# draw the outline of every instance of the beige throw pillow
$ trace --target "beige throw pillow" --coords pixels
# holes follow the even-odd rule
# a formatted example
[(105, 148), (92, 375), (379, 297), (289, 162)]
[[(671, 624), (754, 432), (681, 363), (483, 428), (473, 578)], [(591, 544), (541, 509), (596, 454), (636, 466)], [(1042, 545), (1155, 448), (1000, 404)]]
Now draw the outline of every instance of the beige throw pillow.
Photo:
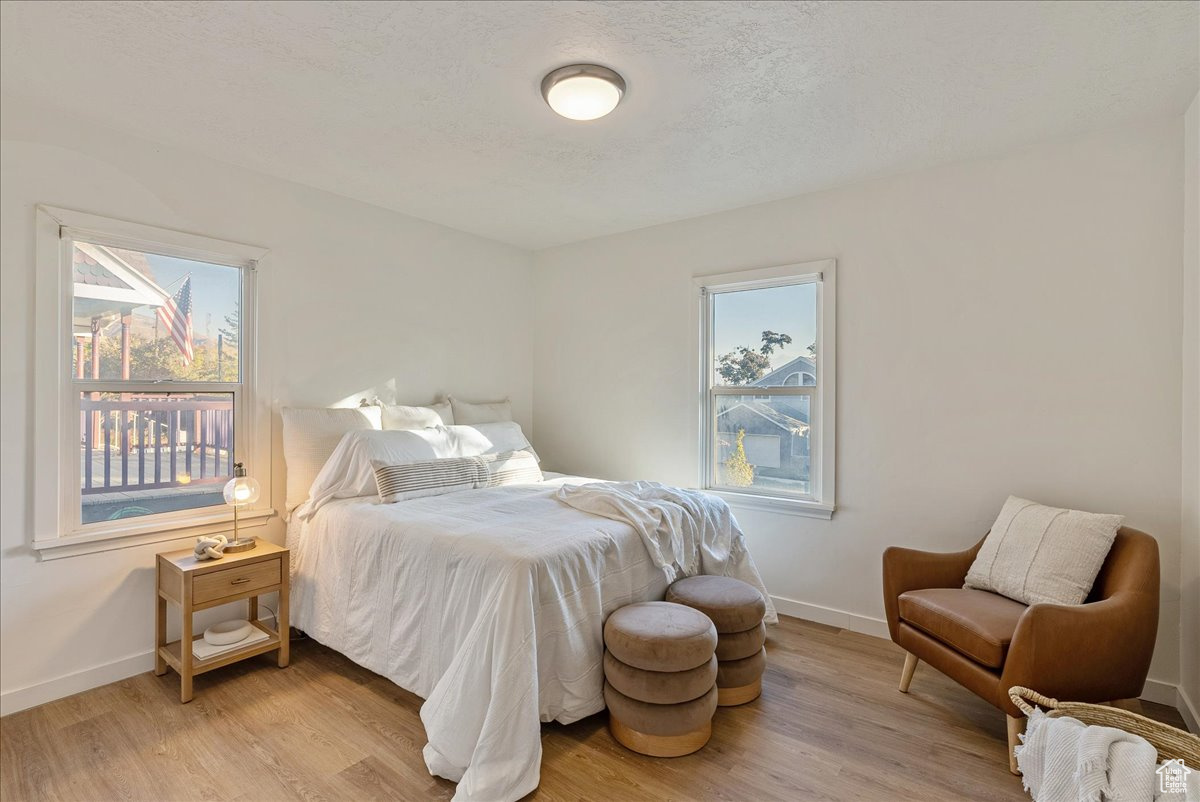
[(1124, 520), (1121, 515), (1095, 514), (1046, 506), (1010, 495), (967, 574), (965, 586), (994, 592), (1026, 604), (1045, 602), (1063, 604), (1080, 604), (1086, 599)]
[(416, 430), (444, 425), (453, 425), (455, 422), (449, 401), (441, 401), (428, 406), (382, 405), (382, 428), (386, 430)]
[(472, 425), (497, 422), (507, 422), (513, 420), (510, 400), (506, 399), (501, 401), (477, 403), (471, 403), (450, 397), (455, 425)]

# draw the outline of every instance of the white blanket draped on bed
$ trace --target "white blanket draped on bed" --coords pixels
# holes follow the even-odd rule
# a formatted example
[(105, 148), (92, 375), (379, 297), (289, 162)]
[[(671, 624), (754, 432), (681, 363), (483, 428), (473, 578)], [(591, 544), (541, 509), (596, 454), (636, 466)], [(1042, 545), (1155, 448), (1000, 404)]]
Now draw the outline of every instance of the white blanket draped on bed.
[[(459, 782), (455, 800), (515, 801), (538, 785), (541, 759), (540, 721), (571, 722), (603, 710), (602, 627), (605, 616), (623, 605), (663, 597), (667, 579), (630, 524), (581, 512), (556, 500), (555, 491), (566, 480), (468, 491), (386, 505), (364, 498), (333, 501), (307, 521), (292, 519), (287, 540), (293, 551), (292, 605), (295, 625), (317, 640), (426, 699), (421, 715), (429, 741), (424, 751), (430, 772)], [(723, 563), (715, 546), (703, 565), (708, 572), (729, 574), (762, 587), (757, 571), (735, 532)]]
[[(628, 523), (639, 534), (651, 558), (664, 573), (668, 582), (698, 574), (724, 574), (732, 556), (752, 562), (747, 554), (743, 535), (725, 501), (710, 494), (667, 486), (656, 482), (635, 481), (618, 483), (594, 483), (576, 486), (564, 485), (556, 493), (559, 500), (579, 510), (610, 519)], [(766, 600), (766, 622), (777, 623), (777, 616), (769, 594), (754, 570), (753, 583)]]

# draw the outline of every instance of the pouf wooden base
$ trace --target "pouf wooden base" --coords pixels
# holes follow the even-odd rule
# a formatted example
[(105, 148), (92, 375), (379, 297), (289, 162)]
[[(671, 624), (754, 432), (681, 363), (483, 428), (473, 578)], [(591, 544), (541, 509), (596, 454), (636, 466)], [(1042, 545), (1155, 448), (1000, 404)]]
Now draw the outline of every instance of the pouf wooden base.
[(632, 751), (649, 756), (666, 758), (684, 756), (695, 752), (702, 748), (710, 740), (712, 729), (711, 720), (694, 731), (679, 735), (667, 736), (652, 735), (634, 730), (624, 725), (614, 716), (610, 715), (609, 722), (610, 732), (617, 741)]
[(718, 699), (717, 703), (718, 707), (736, 706), (745, 704), (758, 698), (762, 692), (762, 677), (749, 684), (743, 686), (726, 688), (718, 687)]

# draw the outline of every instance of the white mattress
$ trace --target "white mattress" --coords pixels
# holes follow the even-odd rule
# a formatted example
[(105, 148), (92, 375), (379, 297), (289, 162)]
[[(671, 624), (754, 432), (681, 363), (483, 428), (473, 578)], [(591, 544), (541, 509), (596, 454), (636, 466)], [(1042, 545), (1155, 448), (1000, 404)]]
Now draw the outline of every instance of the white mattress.
[[(426, 699), (421, 714), (429, 741), (424, 754), (431, 772), (459, 782), (455, 800), (516, 800), (537, 786), (541, 759), (540, 721), (570, 722), (603, 710), (602, 626), (607, 614), (629, 603), (662, 598), (668, 581), (653, 563), (641, 539), (628, 524), (583, 513), (556, 500), (553, 493), (562, 483), (581, 484), (590, 480), (562, 476), (543, 483), (467, 491), (387, 505), (366, 498), (332, 501), (307, 522), (291, 521), (287, 543), (293, 550), (292, 623), (317, 640)], [(748, 555), (724, 572), (760, 583)]]

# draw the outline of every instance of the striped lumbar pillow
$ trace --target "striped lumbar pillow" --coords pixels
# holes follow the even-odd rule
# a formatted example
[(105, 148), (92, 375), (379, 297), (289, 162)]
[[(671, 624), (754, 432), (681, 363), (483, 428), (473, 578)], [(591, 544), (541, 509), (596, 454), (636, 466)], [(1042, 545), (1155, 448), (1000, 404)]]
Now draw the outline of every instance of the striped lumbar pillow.
[(1010, 495), (966, 576), (965, 587), (995, 592), (1025, 604), (1044, 602), (1062, 604), (1080, 604), (1086, 599), (1124, 520), (1123, 516), (1098, 514), (1049, 507)]
[(471, 489), (522, 483), (537, 483), (543, 480), (536, 456), (529, 451), (515, 451), (499, 454), (457, 458), (434, 459), (397, 465), (388, 465), (372, 462), (381, 503), (389, 503)]

